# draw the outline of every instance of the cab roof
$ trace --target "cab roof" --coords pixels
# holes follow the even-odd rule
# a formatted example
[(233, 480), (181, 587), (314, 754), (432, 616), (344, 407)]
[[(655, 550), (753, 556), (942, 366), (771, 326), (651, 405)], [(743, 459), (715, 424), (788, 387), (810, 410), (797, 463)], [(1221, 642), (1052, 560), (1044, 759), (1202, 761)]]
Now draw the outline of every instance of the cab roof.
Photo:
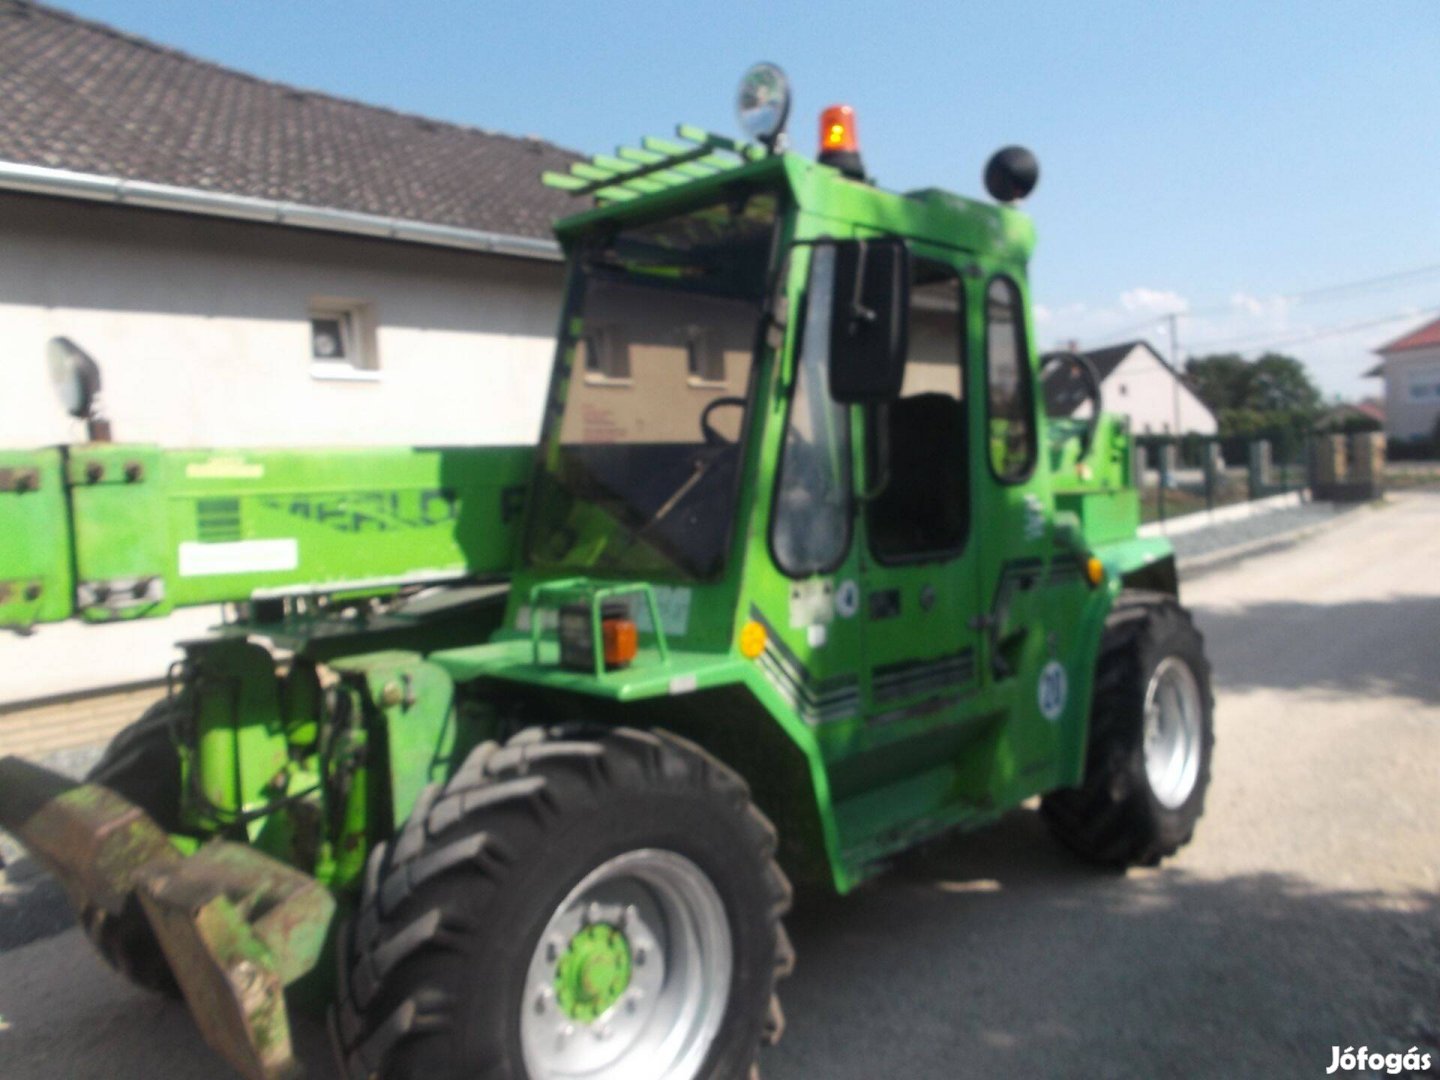
[(686, 143), (650, 138), (639, 149), (623, 148), (614, 156), (599, 155), (587, 163), (576, 163), (568, 174), (546, 174), (545, 183), (597, 198), (597, 206), (563, 218), (555, 227), (562, 244), (597, 230), (662, 217), (685, 208), (721, 200), (740, 191), (760, 189), (784, 190), (807, 221), (799, 231), (808, 238), (824, 235), (850, 236), (877, 233), (901, 236), (914, 241), (958, 248), (1009, 262), (1027, 262), (1035, 242), (1031, 217), (1013, 208), (975, 200), (935, 187), (902, 194), (888, 191), (793, 152), (767, 154), (762, 148), (733, 141), (682, 125), (676, 131)]

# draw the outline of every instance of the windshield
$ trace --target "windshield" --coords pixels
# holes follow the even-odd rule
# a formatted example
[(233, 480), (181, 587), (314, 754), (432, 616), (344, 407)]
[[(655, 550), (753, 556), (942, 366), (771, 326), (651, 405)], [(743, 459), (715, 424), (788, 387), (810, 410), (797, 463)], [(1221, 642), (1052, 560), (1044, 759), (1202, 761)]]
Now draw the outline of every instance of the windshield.
[(777, 210), (774, 194), (760, 193), (623, 231), (578, 255), (579, 278), (562, 322), (565, 332), (556, 384), (564, 405), (548, 414), (543, 459), (526, 544), (529, 564), (544, 568), (708, 578), (719, 573), (731, 535), (739, 485), (740, 441), (749, 407), (751, 375)]

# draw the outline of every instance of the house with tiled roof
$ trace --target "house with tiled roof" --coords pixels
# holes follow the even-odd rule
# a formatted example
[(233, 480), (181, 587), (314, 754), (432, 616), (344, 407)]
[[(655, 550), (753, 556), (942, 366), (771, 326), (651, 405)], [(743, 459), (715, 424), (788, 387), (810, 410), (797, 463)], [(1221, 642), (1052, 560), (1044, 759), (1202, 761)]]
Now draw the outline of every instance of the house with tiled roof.
[(104, 405), (117, 439), (174, 445), (488, 443), (531, 442), (537, 433), (560, 297), (561, 267), (550, 224), (572, 208), (569, 197), (539, 184), (541, 171), (567, 168), (578, 156), (543, 141), (441, 122), (258, 79), (28, 0), (0, 0), (0, 370), (0, 446), (25, 446), (73, 440), (77, 430), (54, 399), (45, 368), (46, 344), (63, 336), (93, 356), (102, 371)]
[(1385, 430), (1389, 438), (1404, 442), (1428, 440), (1440, 432), (1440, 374), (1440, 319), (1434, 319), (1375, 350), (1382, 360), (1365, 375), (1384, 378)]
[[(1208, 406), (1197, 396), (1183, 377), (1147, 342), (1137, 340), (1080, 353), (1090, 363), (1100, 381), (1102, 411), (1126, 415), (1135, 434), (1188, 434), (1215, 435), (1218, 431), (1218, 421)], [(1074, 364), (1049, 364), (1045, 371), (1044, 390), (1047, 412), (1052, 418), (1088, 415), (1088, 392), (1085, 380)], [(1057, 353), (1044, 356), (1047, 361)]]

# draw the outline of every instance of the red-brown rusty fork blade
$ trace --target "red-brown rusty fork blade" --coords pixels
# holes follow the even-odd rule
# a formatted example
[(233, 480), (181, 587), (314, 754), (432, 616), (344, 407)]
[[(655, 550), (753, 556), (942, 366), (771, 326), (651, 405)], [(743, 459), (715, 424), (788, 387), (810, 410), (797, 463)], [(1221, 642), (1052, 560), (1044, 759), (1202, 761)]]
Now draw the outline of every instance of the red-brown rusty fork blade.
[(143, 810), (101, 785), (79, 784), (51, 771), (13, 757), (0, 759), (0, 826), (8, 830), (61, 881), (78, 913), (86, 917), (98, 909), (119, 917), (127, 905), (138, 899), (205, 1039), (247, 1080), (292, 1080), (302, 1074), (293, 1052), (284, 988), (314, 968), (327, 938), (336, 907), (332, 894), (315, 879), (245, 845), (215, 840), (190, 857), (182, 856), (165, 833)]

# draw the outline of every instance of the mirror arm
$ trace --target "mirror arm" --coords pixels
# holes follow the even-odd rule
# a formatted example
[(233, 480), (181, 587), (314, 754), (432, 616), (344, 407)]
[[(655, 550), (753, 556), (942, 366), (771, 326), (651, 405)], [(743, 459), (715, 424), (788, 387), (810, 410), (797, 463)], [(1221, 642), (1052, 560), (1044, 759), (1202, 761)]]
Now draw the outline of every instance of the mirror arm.
[(878, 476), (874, 487), (866, 491), (856, 493), (856, 510), (858, 515), (860, 506), (878, 499), (887, 490), (891, 480), (890, 457), (890, 444), (888, 414), (888, 404), (881, 403), (872, 406), (870, 429), (876, 433), (876, 457), (878, 464)]
[(863, 304), (863, 290), (868, 252), (868, 241), (861, 240), (857, 242), (858, 258), (853, 291), (850, 308), (850, 318), (852, 331), (856, 322), (874, 323), (877, 313)]

